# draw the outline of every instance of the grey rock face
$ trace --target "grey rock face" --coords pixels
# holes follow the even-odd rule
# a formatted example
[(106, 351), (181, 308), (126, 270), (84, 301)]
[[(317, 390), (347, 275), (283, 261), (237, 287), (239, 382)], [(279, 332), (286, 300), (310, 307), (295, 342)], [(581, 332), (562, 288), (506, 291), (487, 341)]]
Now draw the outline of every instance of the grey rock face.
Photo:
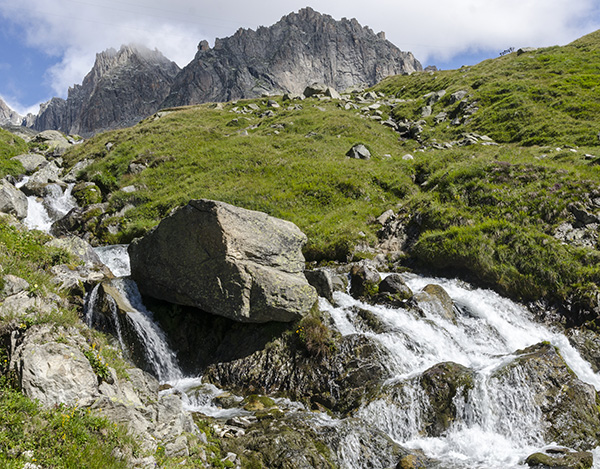
[(165, 219), (152, 231), (143, 238), (134, 241), (129, 247), (132, 275), (143, 294), (175, 303), (196, 307), (208, 312), (245, 322), (290, 321), (298, 319), (308, 312), (318, 297), (303, 275), (304, 259), (301, 250), (306, 241), (305, 235), (292, 223), (271, 217), (263, 213), (243, 209), (220, 202), (207, 200), (194, 200)]
[(28, 204), (26, 196), (21, 191), (5, 180), (0, 180), (0, 212), (16, 216), (19, 219), (24, 219), (27, 215)]
[(173, 79), (179, 71), (179, 66), (167, 59), (159, 52), (150, 50), (140, 46), (124, 46), (118, 51), (110, 49), (97, 55), (95, 65), (84, 79), (82, 84), (70, 88), (67, 100), (55, 98), (42, 106), (33, 127), (38, 130), (56, 129), (66, 133), (87, 136), (100, 131), (133, 125), (143, 118), (156, 112), (169, 92)]
[(43, 155), (32, 153), (28, 154), (24, 154), (13, 157), (12, 159), (20, 162), (28, 175), (36, 170), (42, 165), (46, 163), (46, 159)]
[(23, 118), (17, 112), (12, 109), (0, 98), (0, 125), (8, 124), (17, 125), (21, 125)]
[(98, 392), (98, 379), (88, 360), (76, 344), (69, 344), (47, 341), (48, 331), (44, 328), (29, 333), (17, 349), (13, 358), (20, 380), (20, 384), (24, 394), (32, 399), (38, 399), (43, 405), (48, 407), (61, 403), (84, 405), (90, 405)]
[(338, 90), (342, 90), (357, 84), (373, 85), (388, 75), (411, 73), (423, 68), (410, 52), (403, 52), (367, 27), (362, 27), (355, 19), (336, 21), (330, 16), (321, 14), (307, 7), (297, 12), (287, 15), (274, 25), (253, 30), (239, 29), (232, 37), (216, 40), (214, 48), (210, 49), (205, 45), (200, 48), (193, 61), (179, 73), (163, 106), (176, 106), (215, 101), (226, 101), (260, 96), (264, 93), (301, 93), (308, 84), (323, 83)]

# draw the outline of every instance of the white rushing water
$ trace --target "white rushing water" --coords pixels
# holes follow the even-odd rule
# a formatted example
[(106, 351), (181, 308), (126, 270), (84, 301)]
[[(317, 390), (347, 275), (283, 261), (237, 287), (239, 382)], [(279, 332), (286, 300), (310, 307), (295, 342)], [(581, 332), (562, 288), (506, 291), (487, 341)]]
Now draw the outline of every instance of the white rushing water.
[[(45, 188), (45, 197), (27, 196), (28, 206), (27, 217), (23, 220), (27, 228), (40, 230), (48, 233), (53, 223), (66, 215), (70, 210), (76, 206), (76, 202), (72, 194), (72, 190), (75, 184), (69, 184), (65, 189), (58, 184), (48, 184)], [(19, 188), (23, 187), (27, 182), (29, 178), (25, 177), (15, 186)]]
[[(420, 303), (424, 316), (410, 308), (393, 308), (362, 303), (341, 292), (334, 293), (334, 306), (321, 297), (320, 308), (327, 311), (342, 335), (363, 334), (376, 340), (388, 351), (391, 358), (387, 365), (394, 375), (384, 386), (384, 398), (374, 400), (359, 410), (356, 415), (383, 431), (403, 446), (421, 450), (428, 456), (444, 462), (444, 467), (457, 469), (478, 468), (484, 469), (521, 468), (525, 457), (551, 443), (543, 440), (542, 412), (534, 399), (529, 380), (520, 367), (508, 367), (501, 381), (493, 373), (513, 361), (518, 350), (546, 341), (557, 347), (565, 361), (581, 380), (600, 390), (600, 378), (570, 344), (564, 335), (535, 322), (527, 309), (489, 290), (477, 289), (459, 281), (406, 274), (404, 279), (415, 293), (428, 284), (440, 284), (454, 300), (456, 319), (448, 319), (428, 303)], [(222, 390), (202, 382), (200, 377), (184, 377), (163, 334), (142, 302), (134, 282), (128, 279), (116, 279), (112, 284), (129, 305), (127, 316), (136, 332), (147, 347), (146, 358), (161, 381), (168, 381), (181, 394), (185, 408), (219, 418), (243, 416), (248, 413), (241, 408), (224, 409), (217, 403)], [(433, 366), (445, 362), (454, 362), (468, 368), (473, 374), (473, 388), (466, 393), (458, 391), (453, 403), (457, 411), (456, 421), (439, 437), (424, 437), (424, 424), (430, 403), (420, 383), (421, 374)], [(103, 261), (117, 275), (129, 275), (126, 245), (97, 249)], [(342, 454), (338, 454), (349, 468), (367, 467), (369, 463), (359, 458), (359, 447), (352, 444), (353, 436), (350, 432)], [(375, 333), (358, 317), (360, 309), (368, 311), (383, 326)], [(303, 410), (303, 405), (288, 402), (284, 405), (291, 410)], [(337, 425), (336, 421), (323, 415), (321, 425)], [(597, 462), (600, 450), (594, 450)], [(117, 329), (120, 341), (123, 334)]]
[[(510, 368), (509, 376), (502, 381), (495, 378), (492, 373), (513, 360), (515, 351), (546, 341), (557, 347), (565, 361), (581, 380), (600, 390), (600, 378), (563, 335), (535, 322), (527, 309), (491, 291), (473, 288), (461, 281), (426, 277), (407, 274), (404, 280), (415, 293), (428, 284), (440, 284), (449, 294), (456, 306), (456, 321), (446, 318), (427, 303), (420, 304), (425, 318), (410, 309), (398, 309), (362, 303), (339, 291), (334, 296), (336, 307), (321, 299), (321, 307), (329, 312), (337, 328), (343, 335), (362, 334), (373, 337), (388, 350), (393, 358), (389, 365), (396, 375), (389, 383), (392, 399), (377, 399), (360, 410), (358, 415), (374, 424), (404, 446), (422, 450), (429, 456), (459, 468), (503, 468), (526, 467), (519, 465), (526, 456), (544, 447), (543, 432), (542, 411), (534, 401), (528, 378), (519, 367)], [(461, 392), (454, 398), (458, 418), (441, 437), (423, 437), (423, 422), (430, 403), (418, 380), (422, 373), (431, 367), (442, 362), (455, 362), (475, 372), (474, 385), (466, 402)], [(369, 310), (384, 326), (384, 333), (370, 332), (357, 317), (358, 309)]]

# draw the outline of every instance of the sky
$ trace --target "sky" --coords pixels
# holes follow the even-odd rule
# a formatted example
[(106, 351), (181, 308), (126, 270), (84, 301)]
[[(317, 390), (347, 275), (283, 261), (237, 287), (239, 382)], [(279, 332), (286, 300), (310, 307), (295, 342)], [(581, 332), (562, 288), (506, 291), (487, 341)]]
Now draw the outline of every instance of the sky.
[(215, 39), (231, 36), (240, 27), (253, 29), (275, 23), (283, 16), (307, 6), (337, 19), (356, 18), (361, 25), (386, 33), (386, 38), (402, 50), (412, 52), (424, 66), (435, 65), (441, 69), (453, 69), (475, 64), (485, 59), (498, 57), (500, 52), (510, 48), (563, 45), (600, 28), (600, 0), (418, 0), (323, 0), (316, 2), (309, 0), (281, 0), (277, 2), (256, 0), (0, 0), (0, 97), (11, 107), (23, 115), (29, 112), (37, 113), (40, 104), (55, 96), (66, 98), (69, 87), (80, 83), (93, 66), (96, 54), (109, 48), (118, 49), (122, 44), (137, 43), (159, 51), (182, 67), (191, 61), (201, 40), (206, 40), (212, 45)]

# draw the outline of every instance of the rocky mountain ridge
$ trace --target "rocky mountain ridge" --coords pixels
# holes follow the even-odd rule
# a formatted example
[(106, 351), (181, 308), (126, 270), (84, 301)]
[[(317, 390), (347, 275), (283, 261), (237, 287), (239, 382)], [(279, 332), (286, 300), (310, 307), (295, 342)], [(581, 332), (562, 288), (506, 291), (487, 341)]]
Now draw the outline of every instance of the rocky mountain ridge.
[(23, 117), (18, 114), (17, 112), (12, 109), (0, 98), (0, 125), (7, 125), (5, 124), (14, 125), (20, 125), (23, 121)]
[(161, 108), (245, 98), (258, 97), (265, 93), (299, 93), (308, 85), (319, 81), (337, 89), (344, 89), (353, 85), (372, 86), (388, 75), (404, 74), (422, 70), (422, 66), (410, 52), (403, 52), (384, 38), (384, 33), (375, 34), (370, 28), (361, 26), (356, 19), (337, 21), (330, 16), (306, 8), (286, 16), (270, 27), (261, 27), (256, 30), (240, 29), (231, 37), (216, 40), (212, 50), (206, 40), (199, 43), (197, 57), (182, 70), (159, 52), (135, 45), (122, 46), (119, 51), (110, 49), (97, 55), (95, 64), (82, 83), (69, 89), (68, 99), (54, 98), (43, 104), (37, 117), (24, 120), (22, 124), (40, 131), (50, 129), (87, 136), (106, 130), (130, 126)]
[(321, 14), (308, 7), (283, 17), (280, 21), (269, 27), (261, 27), (256, 30), (240, 29), (231, 37), (216, 40), (212, 49), (203, 40), (193, 61), (183, 69), (176, 78), (169, 96), (165, 101), (165, 106), (176, 106), (257, 97), (264, 93), (282, 94), (286, 92), (299, 93), (309, 84), (321, 82), (340, 90), (356, 85), (373, 85), (390, 75), (404, 74), (422, 70), (422, 66), (410, 52), (403, 52), (386, 40), (384, 33), (375, 34), (370, 28), (361, 26), (356, 19), (335, 21), (331, 16)]
[(37, 130), (55, 129), (66, 133), (88, 135), (104, 130), (129, 126), (134, 124), (144, 117), (156, 111), (168, 93), (173, 79), (180, 69), (174, 62), (168, 60), (157, 50), (153, 51), (138, 45), (121, 46), (119, 51), (112, 49), (97, 54), (94, 66), (80, 85), (76, 85), (68, 90), (68, 99), (54, 98), (42, 106), (39, 113), (32, 126)]

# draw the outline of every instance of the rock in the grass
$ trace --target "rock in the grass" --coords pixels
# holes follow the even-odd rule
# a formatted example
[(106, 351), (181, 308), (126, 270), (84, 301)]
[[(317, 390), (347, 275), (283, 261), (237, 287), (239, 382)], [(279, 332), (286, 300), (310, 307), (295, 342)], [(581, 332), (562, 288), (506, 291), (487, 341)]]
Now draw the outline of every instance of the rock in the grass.
[(195, 307), (208, 312), (244, 322), (293, 321), (305, 315), (317, 300), (317, 293), (304, 276), (304, 260), (301, 249), (307, 238), (293, 223), (275, 218), (263, 213), (240, 208), (221, 202), (201, 199), (193, 201), (174, 212), (143, 238), (135, 240), (129, 247), (132, 275), (143, 294), (175, 303)]
[(369, 150), (367, 149), (365, 145), (361, 144), (357, 144), (352, 147), (346, 154), (348, 157), (356, 159), (364, 159), (366, 160), (371, 158), (371, 154)]

